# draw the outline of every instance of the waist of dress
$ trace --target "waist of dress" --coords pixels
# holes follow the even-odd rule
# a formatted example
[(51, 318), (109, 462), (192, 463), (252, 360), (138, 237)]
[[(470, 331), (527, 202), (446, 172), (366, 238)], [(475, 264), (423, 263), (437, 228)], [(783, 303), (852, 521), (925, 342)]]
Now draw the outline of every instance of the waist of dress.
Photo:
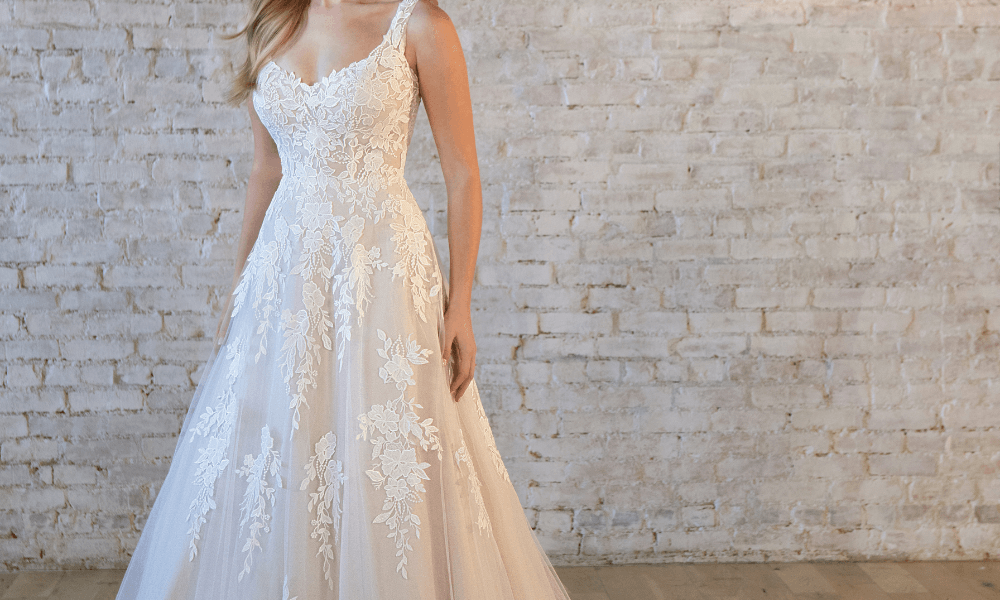
[(312, 157), (308, 160), (285, 157), (281, 160), (282, 174), (304, 180), (309, 179), (318, 181), (331, 180), (364, 183), (368, 181), (402, 180), (404, 169), (402, 165), (398, 166), (381, 160), (354, 160), (347, 162), (335, 160), (325, 160)]
[(387, 201), (389, 206), (397, 206), (399, 202), (417, 204), (400, 169), (399, 175), (390, 179), (386, 177), (381, 178), (371, 177), (363, 179), (353, 179), (349, 177), (303, 177), (296, 173), (284, 172), (274, 193), (274, 198), (281, 198), (280, 204), (291, 202), (293, 206), (299, 206), (302, 202), (318, 201), (324, 203), (359, 206), (366, 207), (366, 213), (384, 206)]
[(276, 194), (283, 192), (295, 195), (303, 194), (319, 198), (337, 196), (346, 199), (357, 197), (377, 198), (382, 197), (394, 197), (410, 195), (409, 186), (402, 176), (390, 180), (386, 179), (380, 181), (371, 179), (359, 180), (345, 179), (305, 180), (287, 175), (283, 175), (280, 181)]

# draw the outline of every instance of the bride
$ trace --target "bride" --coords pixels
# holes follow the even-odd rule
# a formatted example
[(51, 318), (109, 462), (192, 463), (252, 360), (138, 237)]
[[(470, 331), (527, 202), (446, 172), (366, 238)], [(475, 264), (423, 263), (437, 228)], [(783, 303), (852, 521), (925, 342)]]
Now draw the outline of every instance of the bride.
[[(247, 106), (254, 139), (254, 154), (232, 288), (208, 363), (184, 421), (168, 474), (160, 489), (118, 593), (117, 599), (427, 600), (569, 599), (528, 522), (495, 443), (474, 378), (475, 352), (470, 303), (481, 228), (481, 195), (466, 67), (455, 27), (434, 1), (252, 0), (249, 22), (233, 36), (245, 42), (246, 58), (236, 76), (231, 99)], [(444, 278), (426, 222), (402, 175), (419, 102), (423, 101), (440, 157), (448, 195), (449, 277)]]

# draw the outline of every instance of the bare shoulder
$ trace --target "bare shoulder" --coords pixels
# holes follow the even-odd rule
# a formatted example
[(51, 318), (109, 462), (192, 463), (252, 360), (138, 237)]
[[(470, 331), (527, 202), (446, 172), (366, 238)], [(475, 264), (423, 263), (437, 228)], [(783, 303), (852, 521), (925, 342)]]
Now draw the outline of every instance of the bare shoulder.
[(453, 40), (457, 35), (454, 25), (447, 13), (434, 1), (422, 0), (415, 4), (407, 25), (407, 38), (417, 47), (435, 46), (447, 41)]

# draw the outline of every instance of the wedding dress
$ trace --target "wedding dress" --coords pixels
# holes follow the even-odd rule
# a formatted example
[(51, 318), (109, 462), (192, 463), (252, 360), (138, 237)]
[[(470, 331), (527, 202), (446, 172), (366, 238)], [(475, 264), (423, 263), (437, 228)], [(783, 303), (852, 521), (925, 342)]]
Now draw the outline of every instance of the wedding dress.
[(226, 339), (212, 354), (181, 429), (170, 469), (159, 491), (117, 596), (118, 600), (321, 600), (431, 600), (568, 599), (567, 593), (529, 525), (497, 448), (474, 381), (457, 404), (449, 392), (450, 365), (442, 363), (443, 315), (448, 291), (427, 225), (404, 180), (403, 169), (419, 101), (417, 78), (404, 57), (405, 25), (416, 0), (402, 0), (382, 41), (369, 55), (309, 86), (271, 61), (261, 70), (252, 103), (278, 147), (283, 175), (234, 292), (233, 311)]

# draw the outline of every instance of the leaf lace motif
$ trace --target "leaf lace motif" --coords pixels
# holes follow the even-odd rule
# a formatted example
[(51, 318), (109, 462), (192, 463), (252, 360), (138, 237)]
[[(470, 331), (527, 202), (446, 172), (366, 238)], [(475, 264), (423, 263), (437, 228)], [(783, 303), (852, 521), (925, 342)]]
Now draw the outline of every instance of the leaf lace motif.
[(411, 334), (405, 343), (400, 335), (394, 340), (379, 328), (377, 332), (385, 347), (376, 351), (387, 362), (378, 372), (385, 383), (393, 383), (400, 392), (399, 396), (383, 405), (373, 405), (367, 413), (359, 415), (361, 433), (357, 436), (373, 443), (372, 460), (377, 462), (366, 473), (373, 482), (375, 489), (385, 488), (385, 498), (381, 513), (372, 522), (376, 524), (385, 523), (390, 531), (389, 536), (394, 538), (399, 560), (395, 569), (406, 580), (407, 551), (412, 549), (409, 535), (411, 531), (419, 539), (421, 521), (412, 511), (412, 504), (424, 500), (417, 492), (427, 492), (421, 481), (430, 479), (425, 470), (431, 464), (417, 461), (416, 445), (426, 452), (436, 450), (440, 462), (443, 452), (432, 417), (421, 420), (414, 410), (423, 407), (413, 399), (405, 399), (407, 386), (414, 384), (412, 364), (427, 364), (431, 350), (420, 347)]
[(334, 542), (338, 540), (342, 510), (341, 505), (341, 486), (348, 477), (344, 474), (342, 462), (332, 458), (336, 450), (337, 440), (336, 436), (331, 430), (316, 442), (313, 455), (304, 467), (307, 473), (300, 486), (300, 490), (306, 490), (312, 481), (317, 481), (317, 490), (309, 494), (310, 498), (307, 509), (316, 511), (316, 516), (311, 522), (314, 528), (310, 538), (320, 540), (320, 546), (317, 555), (323, 555), (324, 575), (332, 591), (334, 585), (332, 572), (334, 555), (333, 546), (330, 542), (330, 524), (334, 526)]
[(497, 448), (493, 434), (489, 422), (482, 405), (477, 386), (474, 383), (471, 387), (473, 395), (472, 400), (477, 410), (481, 429), (493, 462), (495, 468), (497, 472), (507, 483), (511, 483), (507, 469)]
[[(330, 204), (317, 201), (308, 202), (302, 201), (296, 213), (297, 219), (290, 229), (301, 246), (298, 262), (292, 267), (290, 274), (299, 276), (302, 283), (302, 308), (294, 312), (286, 307), (281, 313), (281, 324), (284, 340), (280, 365), (290, 399), (289, 408), (293, 410), (292, 435), (298, 427), (301, 406), (307, 406), (306, 390), (317, 385), (317, 367), (320, 361), (319, 343), (328, 350), (332, 350), (332, 342), (327, 332), (333, 323), (324, 303), (329, 290), (332, 268), (327, 257), (335, 258), (342, 251), (339, 241), (340, 224), (345, 218), (333, 215)], [(295, 390), (291, 389), (294, 378)]]
[(461, 466), (461, 462), (465, 462), (469, 472), (468, 476), (470, 487), (470, 493), (477, 506), (478, 511), (477, 518), (477, 524), (481, 532), (486, 531), (487, 535), (492, 535), (492, 531), (491, 524), (481, 491), (481, 483), (467, 448), (463, 435), (460, 447), (456, 450), (455, 455), (456, 465)]
[[(289, 409), (293, 409), (293, 431), (298, 428), (301, 407), (308, 406), (306, 390), (316, 387), (322, 347), (330, 351), (334, 347), (328, 331), (334, 324), (326, 305), (326, 298), (333, 297), (334, 313), (338, 323), (336, 331), (338, 367), (342, 368), (347, 343), (351, 338), (351, 308), (357, 311), (359, 324), (370, 301), (371, 278), (375, 269), (383, 269), (388, 264), (379, 259), (381, 251), (376, 247), (368, 249), (358, 242), (364, 233), (365, 220), (357, 215), (348, 218), (333, 215), (331, 204), (323, 202), (303, 202), (297, 221), (290, 229), (301, 242), (302, 252), (290, 274), (301, 276), (303, 308), (294, 312), (286, 307), (281, 316), (281, 326), (285, 339), (282, 349), (281, 367), (290, 399)], [(333, 265), (343, 265), (334, 276)]]
[(338, 322), (338, 355), (339, 367), (343, 366), (343, 357), (347, 342), (351, 339), (351, 308), (356, 309), (358, 325), (362, 323), (367, 305), (370, 303), (371, 278), (375, 269), (381, 270), (388, 264), (380, 259), (381, 249), (374, 246), (369, 250), (358, 242), (364, 232), (365, 220), (354, 214), (341, 231), (341, 241), (334, 258), (335, 264), (341, 260), (341, 250), (345, 253), (343, 269), (335, 275), (332, 283), (336, 317)]
[(256, 335), (260, 336), (255, 362), (259, 362), (260, 357), (267, 354), (266, 338), (269, 331), (273, 329), (271, 314), (276, 310), (275, 302), (279, 290), (285, 279), (284, 271), (279, 268), (279, 262), (288, 265), (291, 256), (290, 229), (284, 218), (279, 215), (274, 218), (273, 230), (275, 239), (263, 244), (255, 244), (248, 257), (244, 273), (234, 291), (233, 317), (240, 312), (249, 295), (253, 298), (252, 306), (258, 325)]
[(403, 203), (401, 212), (402, 220), (390, 224), (395, 233), (392, 238), (398, 259), (392, 270), (393, 280), (400, 276), (410, 285), (412, 301), (417, 314), (423, 321), (427, 323), (427, 308), (430, 304), (430, 298), (438, 295), (441, 290), (440, 277), (437, 269), (433, 269), (432, 275), (440, 281), (431, 287), (428, 269), (433, 263), (429, 251), (430, 240), (426, 234), (426, 225), (418, 207), (410, 203)]
[(258, 536), (261, 531), (268, 532), (271, 516), (267, 511), (269, 501), (272, 508), (275, 502), (275, 487), (268, 487), (267, 476), (273, 476), (277, 487), (281, 487), (281, 479), (278, 472), (280, 459), (277, 451), (273, 450), (273, 441), (268, 425), (263, 425), (261, 432), (261, 452), (255, 459), (250, 453), (244, 457), (244, 465), (239, 471), (240, 475), (247, 478), (247, 486), (241, 506), (240, 535), (249, 521), (249, 534), (242, 549), (247, 554), (243, 568), (237, 577), (240, 582), (251, 569), (254, 548), (262, 549)]
[[(214, 496), (215, 482), (229, 464), (228, 452), (237, 417), (238, 403), (234, 386), (245, 369), (247, 359), (246, 338), (235, 338), (226, 342), (226, 358), (229, 362), (226, 380), (226, 386), (216, 407), (208, 406), (200, 416), (198, 424), (191, 429), (189, 443), (199, 434), (209, 439), (207, 445), (199, 450), (194, 482), (199, 488), (189, 510), (188, 520), (190, 524), (189, 560), (193, 560), (198, 551), (197, 543), (208, 512), (216, 507)], [(271, 326), (271, 315), (275, 309), (274, 304), (284, 276), (278, 262), (287, 263), (290, 257), (289, 228), (281, 215), (274, 219), (275, 239), (265, 244), (255, 244), (247, 258), (246, 268), (233, 292), (233, 308), (230, 320), (234, 320), (243, 310), (252, 292), (252, 306), (258, 325), (256, 333), (261, 336), (255, 363), (266, 350), (265, 340), (267, 331)]]
[(215, 484), (218, 478), (229, 464), (227, 454), (235, 426), (237, 411), (237, 401), (234, 386), (245, 365), (244, 339), (235, 339), (227, 345), (226, 358), (229, 362), (225, 388), (216, 407), (207, 406), (200, 416), (199, 421), (190, 431), (189, 443), (193, 442), (197, 434), (208, 438), (207, 444), (199, 450), (193, 484), (199, 488), (189, 508), (188, 520), (190, 527), (187, 533), (190, 537), (189, 544), (189, 561), (193, 560), (198, 552), (197, 543), (202, 525), (206, 522), (208, 512), (216, 507), (214, 496)]

